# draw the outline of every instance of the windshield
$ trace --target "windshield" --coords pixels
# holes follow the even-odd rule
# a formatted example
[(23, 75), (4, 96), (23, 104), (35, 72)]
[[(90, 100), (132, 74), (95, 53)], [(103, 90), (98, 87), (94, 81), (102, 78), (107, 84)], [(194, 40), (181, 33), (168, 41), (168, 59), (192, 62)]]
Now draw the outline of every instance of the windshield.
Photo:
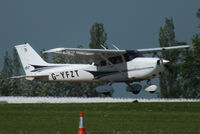
[(127, 50), (125, 54), (124, 55), (125, 61), (129, 61), (137, 57), (143, 57), (143, 55), (137, 51), (133, 50)]

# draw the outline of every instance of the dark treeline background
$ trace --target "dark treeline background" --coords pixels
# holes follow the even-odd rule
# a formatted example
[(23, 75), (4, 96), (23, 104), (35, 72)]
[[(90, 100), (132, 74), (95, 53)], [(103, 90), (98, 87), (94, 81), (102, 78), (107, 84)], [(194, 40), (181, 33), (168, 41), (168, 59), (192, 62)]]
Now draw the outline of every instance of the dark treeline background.
[[(159, 78), (160, 88), (160, 92), (157, 96), (164, 98), (200, 98), (200, 33), (193, 34), (192, 40), (191, 49), (187, 50), (175, 50), (166, 52), (162, 52), (159, 56), (165, 59), (171, 60), (169, 66), (168, 64), (168, 69), (161, 74)], [(83, 96), (88, 97), (101, 96), (105, 96), (97, 93), (95, 90), (96, 86), (103, 83), (82, 83), (60, 82), (39, 82), (29, 81), (22, 78), (18, 79), (13, 79), (9, 77), (22, 75), (21, 65), (19, 59), (18, 54), (14, 48), (11, 55), (9, 55), (8, 51), (5, 52), (3, 68), (1, 69), (0, 76), (0, 95), (3, 96)], [(159, 42), (161, 47), (170, 46), (183, 45), (188, 43), (184, 41), (177, 41), (175, 37), (175, 27), (173, 23), (173, 18), (166, 18), (164, 26), (160, 27), (159, 36)], [(102, 48), (101, 45), (103, 45), (107, 48), (106, 42), (107, 38), (107, 34), (104, 30), (104, 25), (101, 23), (95, 23), (90, 30), (90, 43), (87, 45), (91, 48)], [(40, 53), (43, 59), (55, 63), (74, 63), (74, 58), (62, 55), (55, 54), (50, 57), (48, 55)], [(196, 16), (200, 19), (200, 8), (197, 12)], [(106, 95), (107, 96), (112, 96), (112, 91), (110, 94)], [(77, 47), (83, 47), (80, 43)], [(197, 27), (200, 28), (200, 25)]]
[[(170, 60), (169, 69), (161, 74), (159, 79), (160, 85), (160, 92), (159, 96), (163, 98), (199, 98), (200, 96), (200, 34), (196, 33), (192, 38), (191, 41), (192, 39), (191, 49), (187, 50), (175, 50), (167, 52), (164, 52), (160, 55), (164, 58)], [(175, 34), (174, 30), (175, 28), (173, 22), (173, 18), (166, 18), (164, 26), (160, 28), (159, 35), (159, 42), (161, 47), (166, 46), (182, 45), (187, 44), (186, 42), (182, 41), (177, 41), (175, 37)], [(200, 9), (199, 9), (196, 14), (197, 18), (200, 19)], [(200, 25), (197, 27), (200, 28)]]

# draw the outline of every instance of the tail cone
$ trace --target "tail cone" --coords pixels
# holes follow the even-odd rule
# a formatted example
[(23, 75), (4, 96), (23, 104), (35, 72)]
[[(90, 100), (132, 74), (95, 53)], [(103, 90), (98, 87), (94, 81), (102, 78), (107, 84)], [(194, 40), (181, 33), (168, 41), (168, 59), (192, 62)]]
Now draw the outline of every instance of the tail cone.
[(83, 113), (82, 111), (80, 114), (80, 118), (79, 127), (78, 134), (86, 134), (84, 126)]

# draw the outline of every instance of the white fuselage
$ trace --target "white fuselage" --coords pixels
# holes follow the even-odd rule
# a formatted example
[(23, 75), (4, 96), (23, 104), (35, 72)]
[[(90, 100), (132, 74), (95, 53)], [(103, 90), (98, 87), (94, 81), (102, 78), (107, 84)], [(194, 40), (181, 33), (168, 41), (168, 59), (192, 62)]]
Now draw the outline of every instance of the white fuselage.
[(158, 64), (157, 61), (161, 59), (157, 58), (139, 57), (138, 57), (128, 62), (124, 62), (117, 64), (102, 66), (98, 66), (94, 64), (54, 64), (50, 65), (32, 73), (31, 76), (37, 76), (32, 78), (27, 76), (27, 79), (34, 80), (56, 81), (70, 81), (79, 82), (83, 81), (88, 82), (100, 81), (115, 82), (130, 82), (144, 80), (148, 80), (156, 76), (165, 69), (163, 64)]

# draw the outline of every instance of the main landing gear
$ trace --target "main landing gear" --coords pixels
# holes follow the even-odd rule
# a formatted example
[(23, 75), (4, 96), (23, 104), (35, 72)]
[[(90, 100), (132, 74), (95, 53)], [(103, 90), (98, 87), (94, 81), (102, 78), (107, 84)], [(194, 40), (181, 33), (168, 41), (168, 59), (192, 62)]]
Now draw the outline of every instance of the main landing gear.
[[(132, 84), (131, 86), (131, 84), (127, 82), (126, 85), (127, 83), (127, 88), (125, 89), (129, 92), (132, 92), (133, 94), (137, 94), (141, 91), (142, 87), (142, 85), (138, 84)], [(144, 90), (151, 93), (155, 93), (155, 92), (157, 88), (157, 86), (150, 83), (152, 82), (149, 80), (148, 79), (147, 83), (143, 88)]]

